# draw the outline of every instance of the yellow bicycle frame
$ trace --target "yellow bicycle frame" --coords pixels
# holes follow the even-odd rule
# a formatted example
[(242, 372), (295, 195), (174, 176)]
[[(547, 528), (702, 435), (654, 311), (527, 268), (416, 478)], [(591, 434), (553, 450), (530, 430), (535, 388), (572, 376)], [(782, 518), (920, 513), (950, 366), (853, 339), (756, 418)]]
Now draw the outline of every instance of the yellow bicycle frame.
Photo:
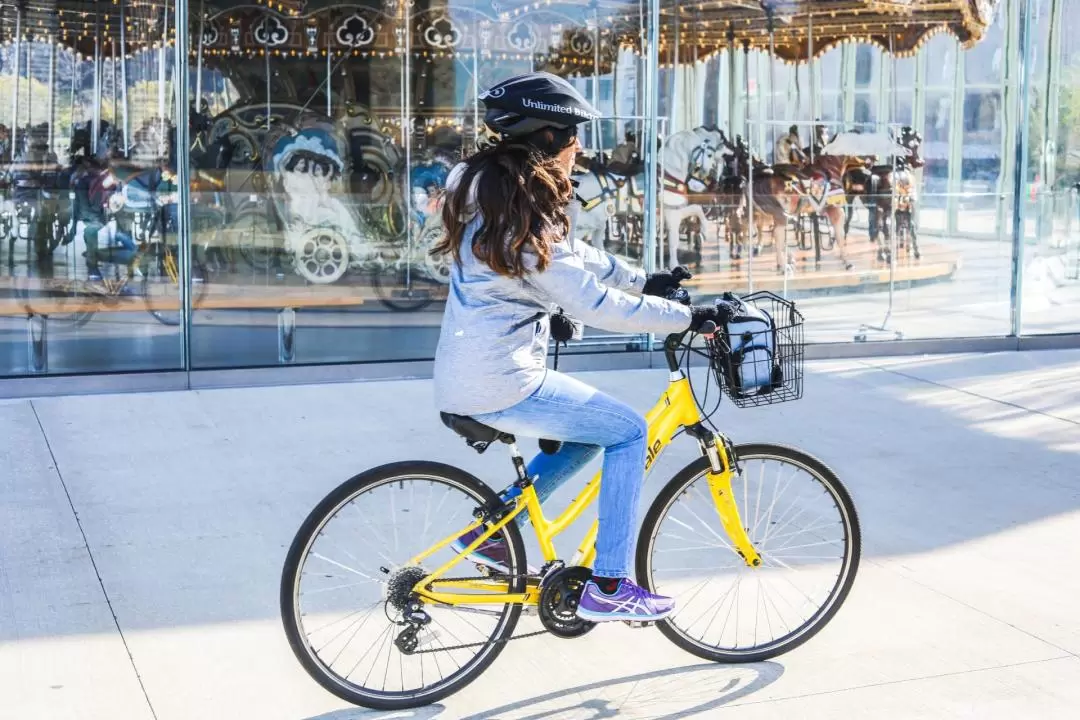
[[(511, 522), (523, 511), (527, 512), (545, 562), (557, 560), (553, 538), (567, 529), (598, 498), (601, 475), (599, 471), (560, 515), (551, 521), (545, 517), (534, 487), (530, 484), (523, 488), (510, 511), (493, 524), (468, 547), (416, 583), (413, 590), (422, 601), (448, 605), (499, 604), (514, 603), (536, 605), (540, 591), (536, 584), (529, 584), (523, 592), (509, 592), (509, 581), (494, 578), (489, 580), (443, 578), (445, 574), (489, 538)], [(678, 371), (672, 373), (670, 384), (658, 402), (646, 415), (648, 426), (646, 473), (667, 447), (679, 429), (696, 426), (703, 420), (687, 379)], [(760, 566), (760, 558), (749, 539), (741, 521), (731, 486), (734, 470), (725, 442), (715, 442), (707, 449), (712, 467), (707, 480), (720, 522), (736, 550), (750, 567)], [(594, 521), (569, 564), (590, 567), (594, 559), (598, 521)], [(468, 526), (456, 531), (408, 561), (408, 565), (420, 567), (423, 561), (448, 545), (463, 534), (480, 526), (482, 520), (476, 520)]]

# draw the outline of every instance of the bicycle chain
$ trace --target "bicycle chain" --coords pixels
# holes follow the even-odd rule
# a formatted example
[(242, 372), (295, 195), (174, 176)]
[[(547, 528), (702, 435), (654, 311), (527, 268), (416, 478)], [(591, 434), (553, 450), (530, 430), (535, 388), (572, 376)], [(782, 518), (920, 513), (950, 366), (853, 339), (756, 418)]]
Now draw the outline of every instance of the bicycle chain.
[[(449, 652), (454, 650), (493, 645), (504, 644), (512, 640), (537, 636), (550, 633), (546, 628), (541, 630), (492, 641), (486, 641), (448, 646), (432, 649), (416, 649), (410, 654), (429, 654), (439, 652)], [(456, 581), (488, 580), (497, 579), (510, 579), (536, 577), (527, 575), (499, 575), (495, 576), (480, 576), (457, 578), (452, 579)]]

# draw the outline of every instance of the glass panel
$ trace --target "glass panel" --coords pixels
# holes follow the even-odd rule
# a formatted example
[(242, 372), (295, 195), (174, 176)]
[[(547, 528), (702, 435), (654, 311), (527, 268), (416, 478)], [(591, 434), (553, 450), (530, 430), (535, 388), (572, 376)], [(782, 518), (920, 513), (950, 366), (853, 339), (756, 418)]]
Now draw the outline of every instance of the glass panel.
[[(193, 56), (191, 94), (207, 109), (199, 121), (201, 143), (193, 185), (194, 256), (211, 281), (192, 318), (192, 364), (196, 368), (358, 361), (422, 360), (434, 357), (448, 284), (448, 267), (427, 252), (441, 236), (440, 194), (451, 167), (486, 137), (477, 90), (533, 68), (565, 75), (604, 112), (604, 120), (580, 127), (588, 164), (641, 145), (625, 136), (636, 128), (640, 137), (642, 56), (617, 49), (607, 15), (638, 16), (637, 3), (605, 3), (605, 15), (575, 3), (548, 3), (503, 12), (487, 1), (312, 3), (300, 14), (291, 3), (258, 5), (242, 0), (215, 3), (204, 18), (192, 13)], [(578, 228), (588, 241), (641, 262), (641, 174)], [(661, 80), (693, 89), (694, 78), (670, 70)]]
[[(750, 90), (745, 97), (755, 151), (762, 162), (784, 165), (755, 175), (752, 190), (754, 213), (746, 213), (746, 175), (737, 162), (729, 161), (705, 210), (710, 220), (704, 246), (716, 248), (706, 258), (698, 288), (705, 297), (731, 289), (768, 289), (799, 299), (805, 309), (811, 340), (845, 342), (882, 339), (996, 335), (1008, 332), (1010, 246), (1008, 234), (1000, 235), (1005, 210), (999, 200), (1005, 120), (1000, 67), (957, 94), (955, 86), (959, 44), (944, 32), (924, 44), (920, 57), (895, 58), (875, 45), (845, 44), (816, 61), (820, 87), (801, 95), (778, 83), (775, 104), (768, 103), (769, 58), (756, 52), (750, 63)], [(852, 150), (831, 149), (801, 158), (790, 146), (807, 150), (819, 119)], [(892, 163), (907, 154), (877, 149), (876, 142), (885, 132), (917, 149), (908, 166), (893, 170)], [(1000, 27), (977, 46), (984, 58), (1000, 57), (1004, 34)], [(806, 68), (777, 63), (773, 69), (777, 78), (802, 78)], [(815, 169), (831, 178), (829, 189), (804, 180)], [(916, 83), (916, 74), (925, 65), (928, 83)], [(728, 68), (708, 66), (707, 72), (726, 76)], [(725, 83), (725, 77), (711, 77), (707, 83)], [(735, 80), (741, 89), (747, 78), (741, 74)], [(793, 124), (799, 138), (786, 136)], [(793, 179), (793, 164), (803, 177)]]
[(957, 40), (947, 33), (941, 33), (930, 39), (919, 52), (926, 56), (926, 86), (932, 88), (952, 88), (956, 69), (956, 54), (958, 50)]
[(166, 0), (123, 1), (80, 4), (78, 13), (64, 13), (36, 4), (6, 6), (0, 20), (0, 35), (5, 41), (0, 56), (0, 258), (0, 376), (177, 369), (183, 365), (179, 307), (178, 247), (175, 226), (174, 68), (175, 4)]
[(1062, 0), (1037, 2), (1033, 53), (1036, 59), (1032, 101), (1028, 113), (1031, 161), (1028, 176), (1027, 228), (1024, 260), (1023, 333), (1030, 334), (1080, 332), (1080, 5)]

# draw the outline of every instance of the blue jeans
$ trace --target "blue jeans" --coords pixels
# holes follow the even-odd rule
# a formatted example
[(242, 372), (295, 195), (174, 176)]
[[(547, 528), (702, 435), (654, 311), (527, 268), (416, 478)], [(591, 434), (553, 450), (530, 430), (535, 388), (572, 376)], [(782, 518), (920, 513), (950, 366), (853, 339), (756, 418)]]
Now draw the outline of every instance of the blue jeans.
[(504, 410), (473, 416), (477, 421), (519, 437), (543, 438), (564, 441), (561, 450), (553, 455), (539, 454), (529, 463), (528, 472), (531, 477), (539, 476), (535, 487), (541, 502), (603, 450), (604, 454), (599, 499), (599, 524), (593, 573), (605, 577), (629, 577), (637, 528), (636, 513), (645, 471), (647, 426), (643, 416), (625, 404), (567, 375), (549, 370), (544, 381), (534, 393), (517, 404)]

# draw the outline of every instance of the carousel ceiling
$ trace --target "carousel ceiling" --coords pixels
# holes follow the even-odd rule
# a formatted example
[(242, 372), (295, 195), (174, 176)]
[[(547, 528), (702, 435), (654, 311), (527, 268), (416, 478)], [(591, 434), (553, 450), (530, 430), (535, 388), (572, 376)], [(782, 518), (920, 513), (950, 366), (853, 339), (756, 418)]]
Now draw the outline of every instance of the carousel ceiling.
[[(590, 3), (552, 0), (499, 0), (420, 2), (413, 0), (190, 0), (190, 52), (206, 64), (225, 63), (243, 56), (308, 60), (321, 57), (406, 58), (414, 62), (434, 62), (444, 59), (471, 61), (531, 61), (531, 66), (564, 75), (608, 74), (621, 46), (641, 51), (648, 5), (630, 0), (594, 0)], [(660, 63), (693, 62), (732, 46), (767, 51), (772, 28), (776, 57), (787, 62), (805, 62), (846, 41), (868, 42), (901, 56), (914, 53), (931, 36), (948, 31), (966, 48), (982, 39), (1001, 0), (661, 0)], [(174, 0), (1, 0), (0, 41), (54, 39), (87, 57), (123, 52), (129, 55), (173, 43), (176, 37)]]
[[(943, 32), (952, 33), (965, 49), (980, 41), (992, 23), (999, 0), (728, 0), (696, 1), (661, 0), (660, 57), (663, 64), (692, 61), (731, 47), (769, 51), (771, 28), (774, 34), (775, 56), (786, 62), (797, 63), (816, 58), (843, 42), (871, 43), (900, 57), (914, 54), (930, 37)], [(637, 34), (635, 19), (629, 16), (615, 32), (625, 42), (632, 42)]]
[[(619, 11), (625, 32), (627, 0), (600, 0), (591, 4), (552, 1), (532, 2), (487, 0), (479, 2), (419, 2), (395, 0), (362, 0), (356, 3), (339, 0), (188, 0), (193, 11), (189, 19), (191, 56), (202, 58), (205, 64), (226, 63), (241, 57), (265, 57), (306, 60), (347, 55), (362, 58), (404, 58), (425, 63), (442, 59), (489, 61), (531, 60), (533, 67), (565, 75), (609, 73), (618, 48), (612, 26)], [(11, 0), (4, 0), (0, 40), (9, 43), (18, 35), (24, 40), (48, 41), (53, 39), (86, 57), (109, 56), (114, 48), (129, 55), (175, 42), (175, 4), (166, 0), (25, 0), (20, 14)]]

